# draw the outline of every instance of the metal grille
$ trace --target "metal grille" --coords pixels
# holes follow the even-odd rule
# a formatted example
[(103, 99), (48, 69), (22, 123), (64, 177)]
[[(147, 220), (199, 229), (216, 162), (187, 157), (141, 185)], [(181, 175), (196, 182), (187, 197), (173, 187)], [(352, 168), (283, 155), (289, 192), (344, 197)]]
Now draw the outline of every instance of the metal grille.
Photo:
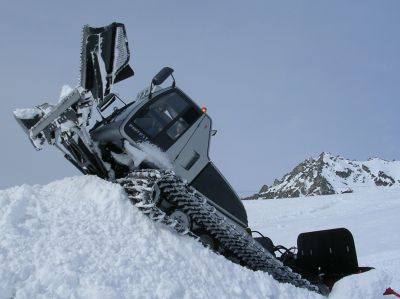
[(115, 75), (125, 67), (129, 60), (130, 55), (128, 47), (127, 39), (125, 31), (123, 27), (119, 26), (118, 26), (116, 30), (115, 49), (115, 54), (114, 65)]

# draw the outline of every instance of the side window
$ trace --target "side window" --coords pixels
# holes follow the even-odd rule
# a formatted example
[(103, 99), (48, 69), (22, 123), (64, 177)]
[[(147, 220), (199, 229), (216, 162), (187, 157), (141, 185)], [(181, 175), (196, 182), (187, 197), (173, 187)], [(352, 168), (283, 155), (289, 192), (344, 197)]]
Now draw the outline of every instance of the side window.
[(175, 93), (171, 93), (158, 100), (152, 104), (148, 107), (139, 112), (134, 121), (135, 124), (139, 127), (147, 134), (152, 138), (156, 136), (172, 121), (183, 111), (188, 107), (188, 103), (180, 97)]
[[(140, 109), (129, 121), (125, 129), (129, 136), (136, 136), (133, 129), (131, 127), (140, 129), (154, 144), (158, 145), (161, 149), (166, 150), (196, 122), (201, 116), (201, 110), (181, 93), (177, 91), (173, 91), (160, 95), (151, 102)], [(135, 140), (139, 138), (136, 137), (130, 137)]]
[(183, 134), (183, 133), (188, 127), (189, 126), (187, 122), (181, 117), (180, 116), (177, 120), (167, 131), (168, 136), (175, 140), (181, 135)]

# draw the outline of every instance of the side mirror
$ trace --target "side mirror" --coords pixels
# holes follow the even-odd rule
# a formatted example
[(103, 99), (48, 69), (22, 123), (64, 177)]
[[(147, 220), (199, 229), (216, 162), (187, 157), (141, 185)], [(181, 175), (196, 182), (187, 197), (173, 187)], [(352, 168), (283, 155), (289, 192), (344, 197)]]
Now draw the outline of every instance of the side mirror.
[(152, 97), (152, 92), (153, 86), (157, 85), (161, 85), (170, 75), (172, 77), (173, 81), (172, 87), (175, 87), (175, 80), (172, 74), (174, 70), (171, 68), (169, 67), (165, 67), (159, 71), (153, 78), (150, 86), (149, 99), (153, 98)]
[(172, 74), (174, 70), (172, 68), (168, 67), (164, 67), (153, 77), (152, 82), (153, 85), (160, 85)]

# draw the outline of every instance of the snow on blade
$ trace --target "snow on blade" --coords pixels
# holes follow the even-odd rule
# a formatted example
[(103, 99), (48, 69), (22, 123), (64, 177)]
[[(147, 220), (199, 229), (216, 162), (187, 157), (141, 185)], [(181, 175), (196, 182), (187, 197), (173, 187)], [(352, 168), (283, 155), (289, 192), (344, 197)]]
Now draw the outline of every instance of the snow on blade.
[(32, 119), (36, 117), (37, 116), (42, 114), (41, 110), (37, 108), (18, 108), (13, 112), (15, 116), (16, 117), (20, 119)]
[(60, 93), (59, 101), (60, 101), (66, 96), (70, 94), (70, 92), (74, 89), (68, 85), (63, 85)]
[(318, 294), (286, 284), (280, 284), (265, 273), (252, 271), (235, 264), (212, 252), (191, 238), (179, 236), (160, 224), (154, 223), (139, 212), (129, 201), (120, 186), (102, 180), (93, 176), (80, 176), (54, 182), (45, 186), (18, 186), (0, 192), (0, 298), (120, 298), (322, 298)]

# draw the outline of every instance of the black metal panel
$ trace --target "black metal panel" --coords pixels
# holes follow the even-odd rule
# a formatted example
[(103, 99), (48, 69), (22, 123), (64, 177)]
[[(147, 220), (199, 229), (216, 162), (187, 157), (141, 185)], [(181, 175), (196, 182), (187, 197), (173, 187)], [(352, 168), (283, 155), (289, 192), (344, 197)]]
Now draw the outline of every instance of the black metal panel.
[(351, 232), (344, 228), (338, 228), (336, 229), (324, 230), (320, 231), (310, 232), (299, 234), (297, 242), (298, 250), (297, 263), (298, 267), (311, 273), (316, 274), (322, 273), (327, 274), (347, 274), (356, 273), (358, 269), (358, 264), (356, 251), (353, 238)]
[(275, 256), (274, 249), (275, 251), (275, 247), (271, 239), (267, 237), (261, 236), (263, 237), (254, 237), (254, 239), (264, 247), (270, 253)]
[(214, 165), (210, 162), (191, 183), (191, 185), (212, 201), (237, 218), (241, 221), (247, 226), (248, 224), (247, 215), (243, 205), (240, 199)]
[[(134, 73), (128, 64), (130, 56), (125, 27), (123, 24), (115, 22), (107, 26), (95, 28), (86, 25), (83, 29), (81, 52), (81, 81), (80, 85), (86, 89), (91, 90), (93, 96), (96, 100), (100, 100), (110, 92), (112, 84), (134, 75)], [(104, 66), (105, 72), (103, 75), (101, 72), (100, 62)], [(105, 87), (102, 83), (104, 79)]]
[(29, 129), (30, 129), (42, 118), (38, 115), (31, 119), (23, 119), (16, 117), (15, 118), (26, 133), (30, 132), (29, 131)]

